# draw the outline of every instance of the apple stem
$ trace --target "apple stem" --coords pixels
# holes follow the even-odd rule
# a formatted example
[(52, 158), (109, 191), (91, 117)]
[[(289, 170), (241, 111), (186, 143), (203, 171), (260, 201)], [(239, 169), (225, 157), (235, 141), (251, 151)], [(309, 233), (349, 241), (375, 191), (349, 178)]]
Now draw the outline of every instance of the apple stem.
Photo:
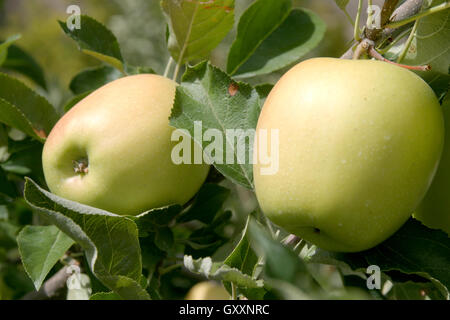
[(374, 46), (374, 42), (366, 38), (367, 39), (363, 39), (357, 46), (353, 55), (353, 59), (355, 60), (359, 59), (365, 52), (366, 54), (369, 49), (369, 48)]
[(79, 160), (73, 160), (73, 168), (75, 173), (87, 174), (89, 170), (89, 166), (88, 161), (87, 159), (81, 159)]
[(385, 58), (379, 53), (376, 50), (372, 45), (368, 50), (369, 55), (374, 58), (378, 60), (386, 62), (395, 65), (411, 70), (422, 71), (427, 71), (431, 70), (431, 66), (430, 65), (416, 66), (411, 66), (397, 63), (389, 60)]

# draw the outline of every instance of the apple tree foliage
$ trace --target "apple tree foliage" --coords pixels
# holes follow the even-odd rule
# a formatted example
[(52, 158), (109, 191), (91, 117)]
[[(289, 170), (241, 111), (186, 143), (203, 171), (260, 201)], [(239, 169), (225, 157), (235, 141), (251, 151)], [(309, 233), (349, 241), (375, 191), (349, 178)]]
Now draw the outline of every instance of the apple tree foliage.
[[(251, 164), (215, 164), (206, 182), (192, 201), (185, 205), (152, 209), (137, 216), (121, 216), (60, 198), (47, 191), (42, 172), (41, 151), (47, 135), (62, 114), (92, 91), (113, 80), (128, 75), (154, 72), (151, 66), (131, 66), (122, 55), (120, 45), (111, 31), (92, 17), (81, 15), (81, 29), (70, 30), (64, 21), (59, 22), (62, 32), (73, 39), (82, 52), (99, 60), (98, 67), (82, 70), (74, 76), (69, 86), (74, 96), (61, 108), (53, 107), (44, 96), (47, 87), (43, 69), (20, 46), (20, 35), (12, 35), (0, 44), (0, 146), (0, 299), (17, 299), (39, 289), (65, 265), (77, 265), (91, 280), (92, 299), (162, 299), (183, 297), (187, 289), (202, 279), (221, 280), (233, 298), (264, 299), (449, 299), (450, 277), (450, 240), (445, 232), (428, 228), (412, 218), (393, 236), (374, 248), (360, 253), (335, 253), (325, 251), (292, 236), (267, 221), (256, 205), (244, 206), (242, 202), (255, 204)], [(161, 0), (161, 7), (167, 22), (167, 48), (170, 52), (174, 78), (179, 81), (170, 121), (173, 127), (188, 130), (194, 137), (194, 119), (203, 123), (203, 130), (216, 129), (225, 134), (226, 129), (255, 129), (260, 110), (272, 85), (258, 82), (258, 77), (282, 70), (301, 60), (324, 39), (326, 25), (317, 14), (301, 7), (294, 7), (291, 0), (255, 0), (239, 17), (235, 15), (235, 0), (199, 1)], [(432, 87), (445, 108), (449, 108), (450, 20), (450, 10), (446, 9), (397, 27), (389, 36), (377, 39), (377, 47), (388, 59), (410, 65), (431, 64), (432, 72), (418, 72)], [(209, 61), (210, 53), (234, 27), (235, 37), (228, 53), (226, 70), (222, 70)], [(380, 267), (382, 286), (371, 290), (367, 289), (367, 268), (372, 265)], [(15, 78), (13, 73), (20, 73), (35, 83), (42, 96)], [(417, 12), (444, 4), (442, 0), (427, 0)], [(385, 1), (392, 6), (389, 13), (399, 5), (399, 1)], [(350, 1), (336, 1), (343, 11)]]

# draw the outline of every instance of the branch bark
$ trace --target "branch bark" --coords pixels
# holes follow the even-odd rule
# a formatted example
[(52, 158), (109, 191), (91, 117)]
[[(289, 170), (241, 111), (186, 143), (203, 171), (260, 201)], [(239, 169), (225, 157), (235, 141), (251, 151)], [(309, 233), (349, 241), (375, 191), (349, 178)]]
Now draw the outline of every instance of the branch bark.
[(390, 21), (390, 19), (398, 4), (399, 0), (386, 0), (384, 3), (381, 14), (381, 26), (383, 26)]
[[(421, 9), (423, 4), (423, 0), (406, 0), (403, 4), (398, 7), (392, 14), (388, 20), (388, 22), (393, 21), (398, 21), (414, 15), (418, 13)], [(382, 35), (382, 39), (389, 37), (394, 37), (405, 29), (410, 27), (410, 25), (407, 25), (397, 29), (384, 29)], [(345, 52), (341, 57), (341, 59), (352, 59), (354, 46), (353, 46)], [(391, 3), (396, 1), (386, 0), (385, 5), (382, 10), (386, 9), (384, 7), (387, 6), (385, 16), (389, 10), (392, 10)], [(387, 2), (391, 2), (388, 6)]]
[[(392, 22), (403, 20), (420, 12), (423, 4), (423, 0), (407, 0), (400, 6), (394, 11), (389, 21)], [(412, 22), (410, 25), (406, 25), (400, 28), (396, 29), (385, 29), (383, 32), (383, 38), (396, 36), (393, 34), (401, 33), (405, 29), (411, 26)]]

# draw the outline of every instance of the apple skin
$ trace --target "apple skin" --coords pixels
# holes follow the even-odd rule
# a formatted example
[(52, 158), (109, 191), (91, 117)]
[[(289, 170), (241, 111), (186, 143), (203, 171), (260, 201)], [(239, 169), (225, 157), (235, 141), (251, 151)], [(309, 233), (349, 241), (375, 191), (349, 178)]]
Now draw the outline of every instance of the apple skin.
[(371, 248), (388, 238), (406, 222), (423, 198), (433, 179), (442, 151), (444, 135), (444, 123), (440, 105), (432, 90), (420, 77), (405, 69), (384, 62), (368, 60), (345, 60), (329, 58), (314, 58), (298, 64), (281, 77), (267, 98), (258, 121), (257, 129), (279, 129), (279, 171), (273, 175), (261, 175), (258, 160), (254, 166), (255, 191), (262, 210), (269, 219), (286, 230), (326, 250), (342, 252), (356, 252)]
[(196, 284), (190, 289), (185, 298), (185, 300), (230, 300), (230, 295), (223, 286), (218, 283), (211, 281), (203, 281)]
[[(171, 142), (171, 134), (174, 129), (168, 125), (177, 83), (160, 75), (142, 74), (124, 77), (109, 83), (95, 91), (77, 104), (62, 117), (53, 128), (45, 143), (42, 156), (45, 179), (51, 192), (64, 198), (122, 215), (135, 215), (150, 209), (173, 204), (183, 204), (193, 197), (205, 180), (209, 169), (208, 165), (174, 164), (171, 159), (171, 151), (176, 142)], [(88, 159), (88, 173), (75, 173), (73, 162)]]
[[(414, 217), (430, 228), (443, 230), (450, 235), (450, 151), (450, 130), (446, 130), (444, 147), (440, 163), (433, 181), (425, 197), (414, 214)], [(447, 96), (443, 103), (442, 108), (444, 115), (444, 122), (447, 129), (450, 125), (450, 96)]]

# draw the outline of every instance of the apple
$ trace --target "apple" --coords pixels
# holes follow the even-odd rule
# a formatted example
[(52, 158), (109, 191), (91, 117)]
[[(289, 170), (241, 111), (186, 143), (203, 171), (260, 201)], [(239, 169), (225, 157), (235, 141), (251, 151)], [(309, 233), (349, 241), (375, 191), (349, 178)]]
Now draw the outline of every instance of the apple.
[(281, 77), (267, 98), (258, 121), (257, 130), (279, 130), (278, 150), (270, 150), (279, 153), (279, 169), (275, 174), (263, 175), (260, 169), (265, 167), (258, 161), (254, 161), (254, 179), (256, 195), (262, 210), (271, 221), (290, 232), (326, 250), (342, 252), (356, 252), (371, 248), (388, 238), (405, 223), (420, 203), (429, 187), (437, 168), (442, 151), (444, 138), (444, 125), (442, 112), (439, 103), (432, 90), (419, 76), (403, 68), (380, 61), (364, 60), (345, 60), (330, 58), (315, 58), (297, 64)]
[[(439, 166), (433, 181), (425, 197), (414, 214), (414, 217), (421, 221), (427, 226), (431, 228), (444, 230), (448, 234), (450, 234), (450, 150), (450, 130), (446, 130), (445, 137), (445, 141), (443, 153), (440, 162)], [(442, 106), (444, 115), (444, 119), (446, 128), (450, 127), (450, 96), (447, 96)]]
[[(177, 142), (171, 142), (171, 135), (174, 129), (169, 126), (169, 118), (175, 94), (176, 83), (164, 77), (151, 74), (142, 74), (121, 78), (105, 85), (92, 93), (78, 103), (59, 120), (50, 133), (45, 143), (42, 156), (45, 179), (51, 192), (61, 197), (122, 215), (135, 215), (150, 209), (171, 204), (183, 204), (193, 197), (205, 180), (210, 166), (203, 164), (185, 164), (177, 165), (172, 162), (171, 151)], [(201, 148), (195, 144), (193, 148)]]
[(213, 281), (202, 281), (193, 286), (186, 295), (185, 300), (230, 300), (230, 295), (222, 285)]

